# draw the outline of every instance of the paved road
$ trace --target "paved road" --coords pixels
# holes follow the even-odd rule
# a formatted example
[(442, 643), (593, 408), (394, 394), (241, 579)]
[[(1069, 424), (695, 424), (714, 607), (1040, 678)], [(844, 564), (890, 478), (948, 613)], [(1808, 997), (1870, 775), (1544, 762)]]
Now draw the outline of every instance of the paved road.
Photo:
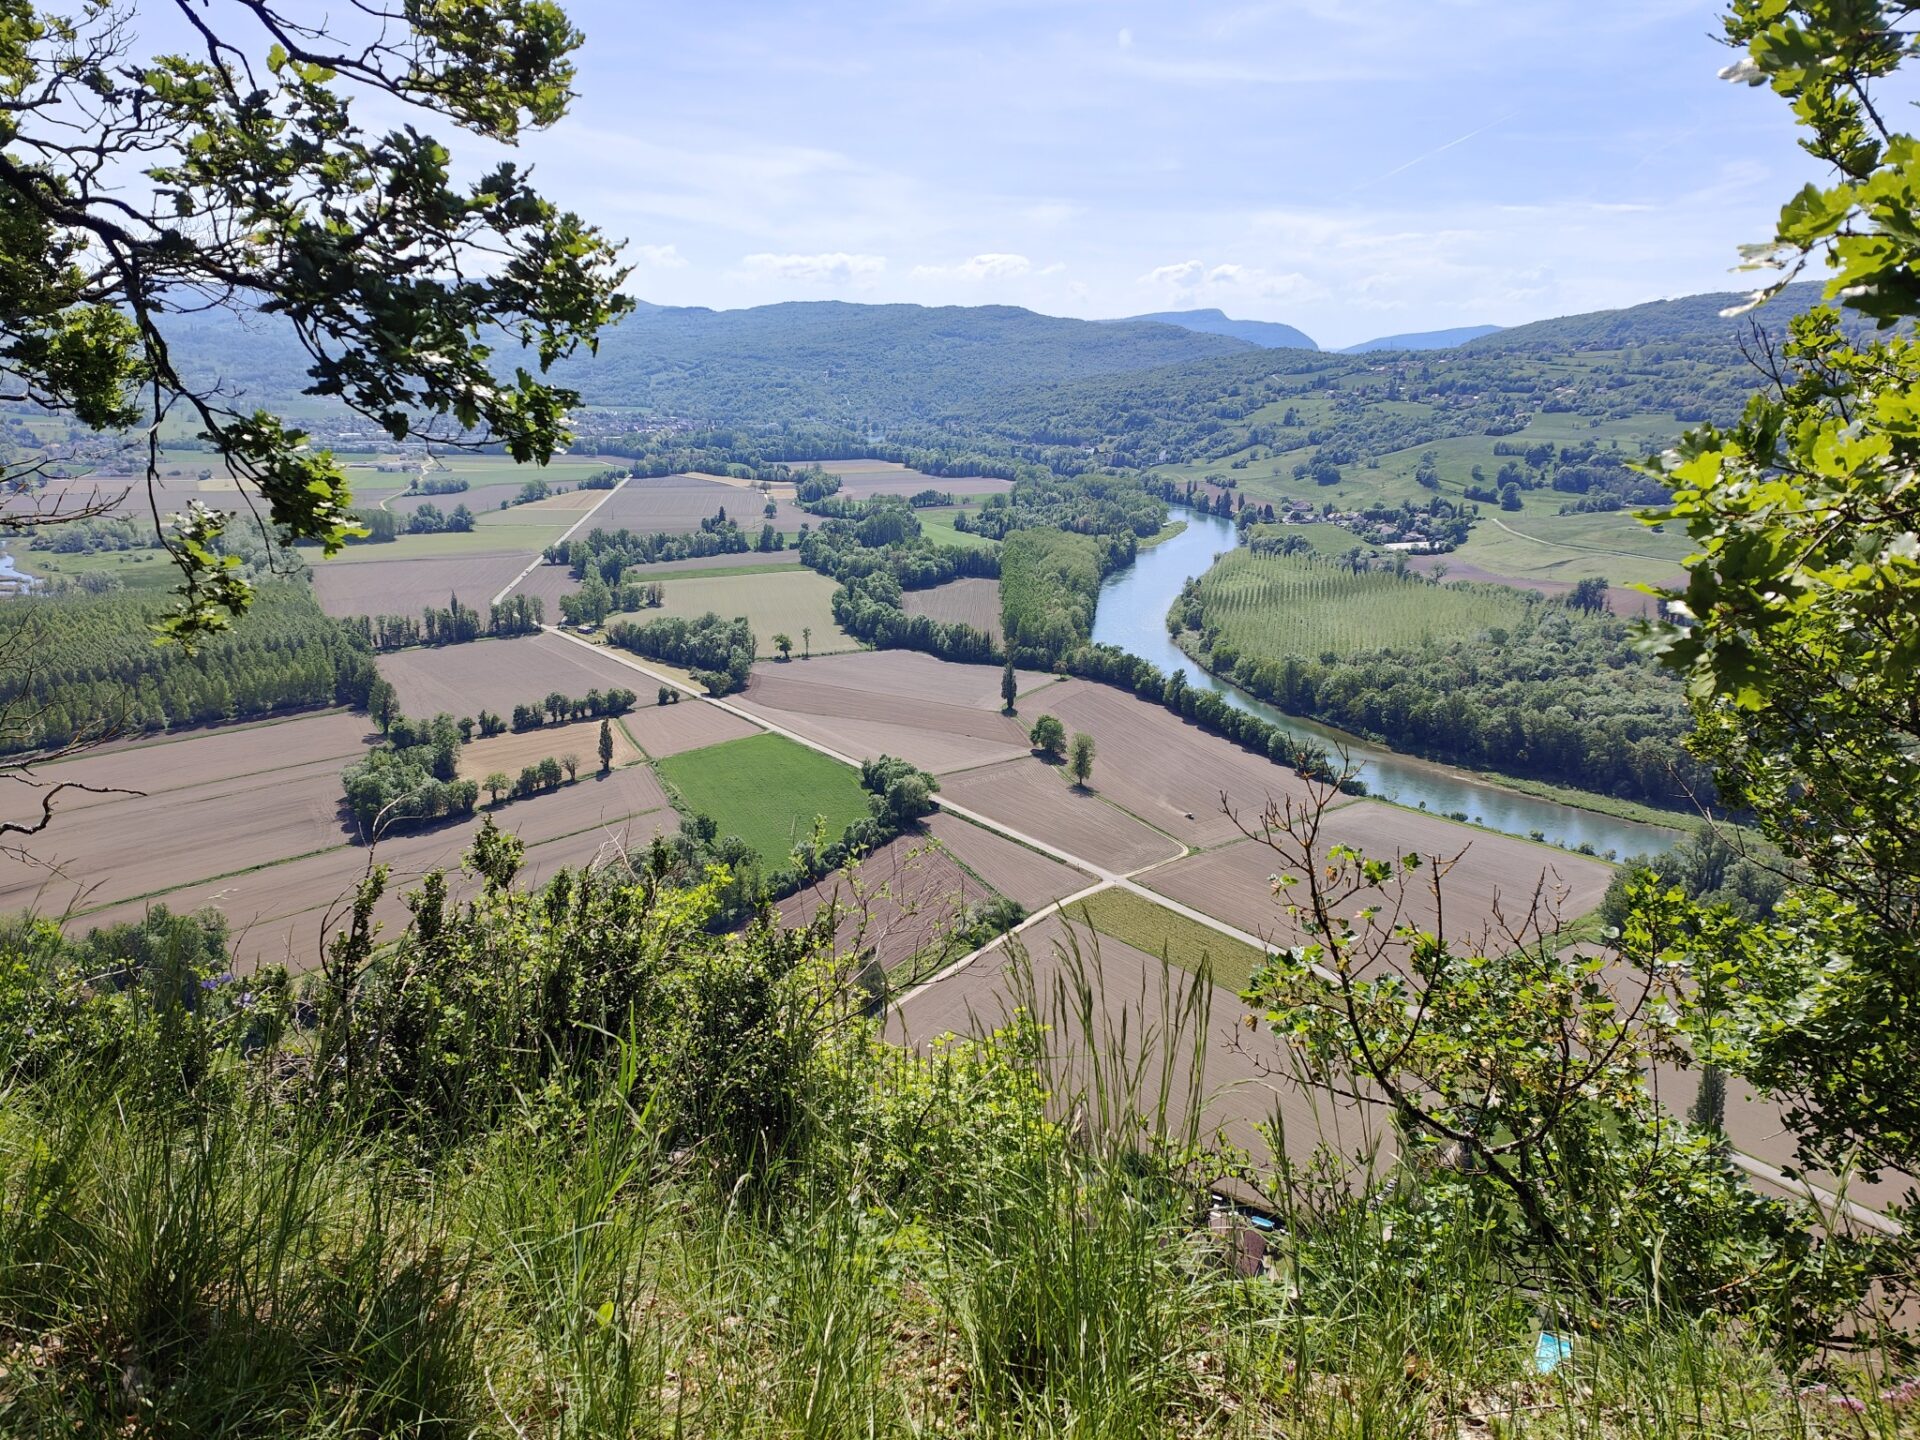
[[(609, 490), (570, 527), (552, 543), (563, 543), (569, 539), (628, 483), (629, 477), (623, 477)], [(491, 605), (498, 605), (535, 569), (544, 563), (544, 552), (536, 553), (532, 562), (509, 582), (491, 601)]]

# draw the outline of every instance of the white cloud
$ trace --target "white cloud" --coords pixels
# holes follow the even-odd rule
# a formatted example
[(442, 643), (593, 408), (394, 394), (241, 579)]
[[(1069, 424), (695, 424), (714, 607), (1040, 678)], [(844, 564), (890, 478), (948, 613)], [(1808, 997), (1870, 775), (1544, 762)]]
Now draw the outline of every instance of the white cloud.
[(1026, 275), (1032, 268), (1031, 261), (1024, 255), (1009, 253), (983, 253), (952, 266), (919, 265), (912, 272), (913, 278), (926, 279), (955, 278), (970, 281), (1006, 280)]
[(676, 244), (669, 243), (664, 245), (647, 244), (630, 247), (627, 253), (638, 263), (656, 268), (669, 269), (685, 268), (690, 262), (678, 252)]
[(1137, 284), (1186, 288), (1196, 285), (1204, 278), (1206, 267), (1198, 259), (1158, 266), (1137, 278)]
[(1119, 47), (1124, 50), (1132, 47), (1134, 38), (1131, 29), (1122, 27), (1119, 31), (1117, 38)]
[(742, 263), (749, 271), (762, 276), (801, 283), (837, 285), (876, 275), (885, 269), (886, 259), (882, 256), (836, 252), (813, 254), (779, 254), (762, 252), (744, 256)]

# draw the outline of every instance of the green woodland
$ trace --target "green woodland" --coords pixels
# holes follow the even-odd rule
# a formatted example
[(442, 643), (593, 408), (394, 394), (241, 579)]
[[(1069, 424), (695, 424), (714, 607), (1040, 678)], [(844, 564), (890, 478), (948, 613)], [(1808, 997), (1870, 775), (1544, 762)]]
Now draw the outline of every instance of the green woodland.
[[(960, 574), (1000, 577), (1008, 658), (1115, 684), (1306, 776), (1258, 834), (1281, 946), (1211, 948), (1206, 926), (1109, 884), (1041, 970), (1016, 936), (989, 958), (1005, 1007), (969, 1037), (899, 1046), (878, 961), (835, 909), (788, 929), (770, 903), (919, 828), (941, 802), (935, 777), (885, 755), (851, 771), (769, 735), (672, 757), (683, 822), (605, 868), (541, 873), (489, 812), (453, 873), (363, 873), (315, 972), (235, 968), (225, 919), (164, 909), (96, 929), (0, 916), (0, 1435), (101, 1437), (1242, 1437), (1893, 1440), (1920, 1427), (1920, 1194), (1920, 551), (1919, 139), (1892, 128), (1916, 11), (1871, 0), (1730, 0), (1720, 22), (1745, 110), (1784, 109), (1822, 170), (1743, 253), (1778, 341), (1772, 384), (1739, 375), (1738, 322), (1715, 297), (1504, 330), (1455, 350), (1327, 356), (1138, 322), (1094, 327), (1013, 310), (799, 305), (713, 313), (633, 305), (615, 243), (537, 193), (526, 170), (467, 163), (567, 113), (583, 34), (547, 0), (397, 7), (372, 47), (264, 4), (191, 12), (210, 48), (150, 64), (134, 13), (0, 2), (0, 381), (90, 434), (115, 435), (191, 412), (211, 453), (250, 477), (283, 537), (335, 550), (354, 528), (344, 465), (270, 409), (240, 411), (217, 379), (240, 348), (223, 302), (253, 311), (246, 373), (398, 441), (440, 426), (534, 462), (564, 449), (584, 400), (624, 395), (638, 470), (692, 460), (803, 477), (817, 520), (797, 547), (867, 637), (952, 653), (979, 634), (896, 622), (902, 592)], [(166, 537), (182, 591), (7, 599), (1, 775), (31, 780), (31, 754), (98, 735), (344, 703), (364, 706), (388, 735), (342, 782), (366, 827), (476, 811), (478, 785), (455, 778), (461, 719), (407, 720), (371, 654), (382, 628), (329, 621), (304, 583), (247, 567), (218, 513), (193, 505)], [(1451, 882), (1425, 855), (1350, 844), (1324, 755), (1088, 634), (1094, 595), (1189, 485), (1255, 541), (1188, 589), (1172, 618), (1183, 644), (1275, 702), (1433, 754), (1650, 797), (1664, 768), (1711, 784), (1729, 823), (1621, 872), (1594, 925), (1512, 913), (1473, 940), (1422, 925)], [(1402, 574), (1353, 526), (1579, 520), (1650, 505), (1681, 607), (1635, 631), (1607, 611), (1605, 584), (1549, 595)], [(935, 544), (907, 504), (854, 500), (793, 464), (879, 452), (1017, 482), (951, 522), (997, 550)], [(612, 625), (611, 642), (738, 689), (757, 650), (746, 622), (711, 615)], [(1209, 1129), (1208, 1051), (1224, 1033), (1300, 1101), (1248, 1148)], [(593, 531), (555, 560), (615, 591), (664, 541)], [(1757, 1186), (1727, 1116), (1741, 1090), (1772, 1109), (1793, 1156)], [(1144, 1029), (1110, 1010), (1097, 936), (1165, 954), (1144, 980)], [(32, 428), (7, 423), (0, 480), (32, 499), (44, 469)], [(514, 729), (630, 707), (629, 691), (521, 704)], [(147, 189), (110, 193), (74, 114), (145, 168)], [(1370, 1114), (1378, 1146), (1315, 1145), (1302, 1115)], [(1302, 539), (1268, 505), (1356, 536), (1347, 552)], [(483, 622), (452, 601), (421, 628), (462, 640)], [(1007, 903), (959, 921), (970, 946), (1019, 918)], [(1120, 744), (1082, 732), (1091, 766), (1089, 808)], [(1019, 722), (1045, 748), (1073, 743), (1034, 706)], [(1700, 1078), (1684, 1115), (1650, 1075)], [(220, 46), (267, 57), (241, 89)], [(1848, 1211), (1855, 1181), (1897, 1196)], [(557, 759), (521, 783), (557, 788)]]

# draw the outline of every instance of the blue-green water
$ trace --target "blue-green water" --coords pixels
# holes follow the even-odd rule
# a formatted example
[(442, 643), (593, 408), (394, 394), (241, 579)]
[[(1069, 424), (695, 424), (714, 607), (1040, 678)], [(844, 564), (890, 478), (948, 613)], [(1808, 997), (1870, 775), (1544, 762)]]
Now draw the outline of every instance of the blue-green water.
[(1174, 506), (1174, 517), (1188, 521), (1185, 531), (1141, 553), (1133, 565), (1109, 578), (1102, 590), (1094, 623), (1093, 640), (1122, 648), (1168, 673), (1183, 671), (1192, 685), (1218, 693), (1229, 702), (1290, 732), (1346, 754), (1373, 795), (1443, 815), (1461, 813), (1490, 828), (1523, 837), (1539, 832), (1548, 841), (1571, 848), (1587, 845), (1600, 854), (1656, 853), (1672, 847), (1677, 832), (1631, 822), (1502, 789), (1420, 760), (1402, 756), (1331, 729), (1285, 715), (1195, 666), (1167, 635), (1166, 616), (1186, 580), (1204, 573), (1218, 556), (1236, 545), (1235, 527), (1228, 521)]

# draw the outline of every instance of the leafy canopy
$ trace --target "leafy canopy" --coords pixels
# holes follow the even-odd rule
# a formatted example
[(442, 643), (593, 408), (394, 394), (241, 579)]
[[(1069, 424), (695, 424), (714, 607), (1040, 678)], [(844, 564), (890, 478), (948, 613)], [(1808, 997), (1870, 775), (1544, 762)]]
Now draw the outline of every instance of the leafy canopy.
[[(195, 44), (180, 53), (142, 56), (132, 10), (86, 0), (68, 17), (26, 0), (0, 0), (0, 400), (61, 408), (102, 429), (150, 426), (148, 488), (153, 494), (160, 424), (180, 415), (260, 497), (268, 523), (285, 539), (315, 541), (331, 554), (354, 532), (343, 468), (275, 414), (246, 407), (228, 386), (175, 364), (169, 336), (180, 316), (221, 308), (291, 332), (307, 355), (308, 394), (343, 404), (396, 439), (422, 436), (454, 444), (498, 443), (517, 460), (543, 462), (565, 443), (572, 393), (541, 378), (626, 310), (617, 244), (540, 196), (512, 161), (460, 181), (448, 146), (410, 124), (373, 134), (355, 122), (354, 100), (405, 106), (483, 140), (507, 144), (565, 114), (581, 35), (552, 0), (505, 0), (348, 7), (340, 20), (266, 0), (243, 0), (233, 21), (177, 0)], [(175, 521), (167, 543), (184, 576), (169, 630), (188, 641), (226, 626), (252, 593), (217, 544), (225, 518), (196, 504)], [(495, 348), (509, 345), (530, 357), (499, 378)]]

